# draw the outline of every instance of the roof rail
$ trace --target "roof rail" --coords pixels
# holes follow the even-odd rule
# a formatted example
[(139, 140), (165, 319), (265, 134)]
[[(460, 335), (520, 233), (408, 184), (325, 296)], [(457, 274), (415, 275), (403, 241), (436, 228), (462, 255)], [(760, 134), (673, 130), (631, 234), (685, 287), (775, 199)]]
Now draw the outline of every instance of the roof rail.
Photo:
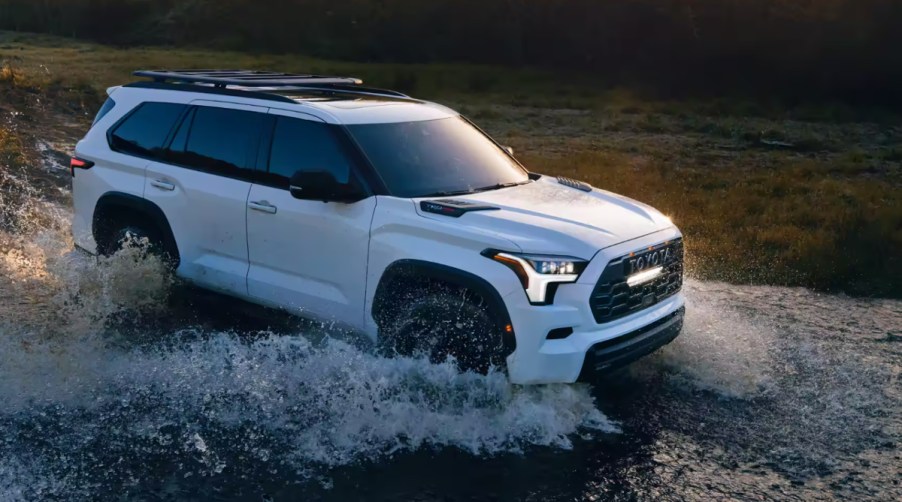
[(275, 91), (291, 91), (325, 93), (330, 92), (377, 95), (410, 98), (405, 94), (395, 91), (361, 86), (362, 80), (350, 77), (293, 74), (277, 72), (245, 70), (207, 69), (194, 69), (192, 70), (141, 70), (133, 72), (134, 76), (151, 78), (156, 83), (167, 83), (209, 84), (216, 88), (223, 89), (230, 87), (235, 90), (247, 89), (258, 92)]
[(233, 86), (252, 87), (281, 87), (314, 84), (331, 84), (354, 85), (362, 84), (362, 80), (349, 77), (342, 77), (292, 74), (276, 72), (245, 70), (234, 70), (199, 69), (195, 70), (142, 70), (133, 72), (134, 76), (151, 78), (158, 82), (207, 83), (219, 87)]

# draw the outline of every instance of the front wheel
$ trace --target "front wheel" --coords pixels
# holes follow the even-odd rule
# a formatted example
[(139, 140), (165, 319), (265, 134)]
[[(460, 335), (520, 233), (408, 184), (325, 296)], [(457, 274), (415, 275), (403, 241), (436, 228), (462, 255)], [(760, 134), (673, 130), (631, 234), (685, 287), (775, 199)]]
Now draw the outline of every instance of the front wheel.
[(487, 373), (491, 367), (502, 367), (504, 363), (504, 348), (501, 330), (482, 301), (463, 291), (439, 289), (418, 295), (405, 305), (400, 306), (393, 323), (382, 330), (382, 346), (398, 354), (406, 356), (427, 355), (432, 363), (443, 363), (449, 356), (453, 357), (461, 370)]

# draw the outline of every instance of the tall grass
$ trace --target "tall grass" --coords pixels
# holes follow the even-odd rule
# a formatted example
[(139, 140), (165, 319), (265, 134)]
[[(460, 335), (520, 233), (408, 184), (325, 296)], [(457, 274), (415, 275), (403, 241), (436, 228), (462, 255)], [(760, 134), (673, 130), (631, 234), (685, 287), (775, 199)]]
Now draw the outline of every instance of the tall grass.
[(739, 165), (717, 168), (688, 165), (677, 166), (657, 161), (635, 164), (633, 156), (603, 152), (581, 152), (559, 158), (530, 154), (524, 160), (536, 170), (580, 178), (606, 189), (633, 197), (653, 205), (670, 216), (686, 235), (689, 271), (693, 276), (731, 282), (803, 286), (869, 296), (899, 296), (902, 291), (902, 189), (881, 179), (840, 176), (827, 172), (816, 162), (786, 159), (768, 168), (745, 170)]
[(102, 101), (105, 87), (131, 81), (130, 72), (138, 68), (227, 66), (363, 76), (368, 84), (401, 88), (417, 96), (438, 100), (460, 109), (504, 143), (513, 145), (522, 161), (534, 171), (575, 177), (654, 205), (672, 217), (686, 235), (692, 275), (735, 282), (797, 285), (864, 295), (902, 297), (902, 166), (900, 117), (886, 110), (842, 104), (786, 106), (778, 101), (742, 99), (649, 100), (625, 89), (602, 90), (591, 77), (562, 78), (558, 72), (538, 69), (514, 70), (484, 65), (448, 64), (351, 63), (284, 55), (156, 48), (121, 49), (53, 37), (0, 32), (0, 112), (10, 126), (0, 137), (0, 175), (34, 172), (33, 142), (72, 120), (86, 127)]

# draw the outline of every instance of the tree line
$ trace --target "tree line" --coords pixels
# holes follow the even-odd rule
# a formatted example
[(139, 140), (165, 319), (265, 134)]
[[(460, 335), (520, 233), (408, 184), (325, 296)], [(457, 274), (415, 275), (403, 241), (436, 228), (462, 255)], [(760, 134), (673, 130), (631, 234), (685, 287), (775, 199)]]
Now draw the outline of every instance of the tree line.
[(898, 0), (0, 0), (0, 29), (41, 32), (82, 38), (119, 45), (185, 45), (268, 52), (291, 52), (320, 57), (370, 61), (419, 62), (465, 62), (558, 68), (594, 74), (613, 84), (641, 86), (669, 95), (746, 91), (799, 99), (830, 98), (888, 103), (902, 103), (902, 1)]

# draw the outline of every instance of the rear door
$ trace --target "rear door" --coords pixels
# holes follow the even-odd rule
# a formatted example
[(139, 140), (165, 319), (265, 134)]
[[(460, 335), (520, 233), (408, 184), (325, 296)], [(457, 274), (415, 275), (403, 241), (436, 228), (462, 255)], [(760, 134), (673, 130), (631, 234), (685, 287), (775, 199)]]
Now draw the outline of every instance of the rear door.
[(266, 108), (195, 100), (184, 115), (180, 125), (173, 134), (163, 161), (151, 161), (146, 170), (145, 198), (157, 204), (166, 215), (178, 244), (181, 261), (178, 272), (180, 276), (209, 288), (243, 296), (247, 295), (246, 280), (248, 268), (248, 255), (246, 225), (246, 204), (251, 185), (262, 126), (267, 119)]
[(249, 295), (271, 304), (322, 320), (337, 321), (357, 328), (362, 327), (370, 227), (377, 200), (374, 196), (351, 204), (294, 199), (289, 192), (289, 177), (298, 170), (330, 171), (339, 182), (357, 181), (346, 137), (336, 128), (311, 115), (271, 109), (272, 130), (264, 144), (263, 152), (265, 170), (251, 190), (248, 202), (248, 239), (250, 268), (247, 280)]

